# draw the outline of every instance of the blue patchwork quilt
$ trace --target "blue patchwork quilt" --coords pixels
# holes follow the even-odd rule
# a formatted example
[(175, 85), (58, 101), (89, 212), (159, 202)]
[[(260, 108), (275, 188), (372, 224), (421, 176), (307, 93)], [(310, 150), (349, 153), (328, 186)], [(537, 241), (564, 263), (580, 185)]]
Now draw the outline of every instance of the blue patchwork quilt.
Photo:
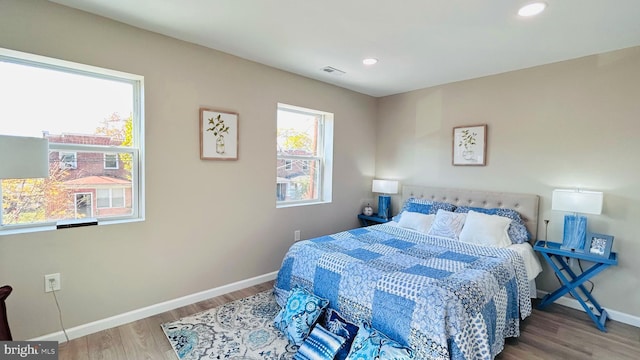
[(367, 321), (375, 328), (397, 341), (412, 348), (417, 359), (492, 359), (504, 348), (504, 338), (519, 336), (519, 319), (531, 315), (531, 305), (527, 277), (522, 257), (512, 250), (477, 246), (450, 239), (431, 237), (398, 227), (383, 224), (350, 230), (293, 244), (284, 259), (275, 284), (276, 298), (281, 306), (285, 304), (289, 290), (298, 284), (331, 301), (329, 307), (336, 309), (348, 320), (355, 323)]

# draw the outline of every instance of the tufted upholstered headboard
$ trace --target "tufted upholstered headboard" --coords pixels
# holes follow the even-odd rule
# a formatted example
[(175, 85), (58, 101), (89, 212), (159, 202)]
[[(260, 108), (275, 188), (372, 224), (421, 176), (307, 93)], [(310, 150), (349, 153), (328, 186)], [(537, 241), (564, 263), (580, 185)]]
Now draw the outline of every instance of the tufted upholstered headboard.
[(537, 238), (539, 202), (539, 196), (534, 194), (509, 193), (505, 192), (495, 192), (448, 188), (439, 188), (426, 186), (410, 185), (406, 185), (402, 187), (402, 204), (408, 198), (412, 197), (451, 203), (460, 206), (467, 206), (487, 208), (508, 208), (513, 209), (519, 212), (527, 227), (532, 236), (532, 244)]

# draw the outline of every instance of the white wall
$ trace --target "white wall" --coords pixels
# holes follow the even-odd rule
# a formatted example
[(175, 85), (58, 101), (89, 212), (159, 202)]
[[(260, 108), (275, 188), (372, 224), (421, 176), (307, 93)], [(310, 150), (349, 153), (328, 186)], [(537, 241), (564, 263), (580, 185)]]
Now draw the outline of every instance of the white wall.
[[(619, 266), (607, 270), (596, 277), (594, 294), (603, 307), (640, 317), (640, 243), (635, 226), (640, 215), (640, 168), (638, 135), (640, 131), (640, 47), (636, 47), (559, 63), (420, 90), (379, 99), (376, 158), (376, 177), (398, 179), (404, 184), (422, 184), (436, 186), (532, 193), (541, 196), (540, 219), (550, 219), (549, 240), (561, 243), (563, 213), (551, 210), (551, 191), (556, 188), (580, 188), (604, 191), (604, 207), (602, 216), (589, 215), (589, 231), (615, 235), (613, 250), (619, 252)], [(453, 126), (488, 124), (487, 166), (451, 166)], [(538, 278), (538, 286), (547, 291), (555, 289), (558, 284), (550, 268), (545, 266), (545, 273)], [(539, 238), (544, 239), (544, 223), (540, 220)]]
[[(376, 100), (370, 97), (247, 61), (216, 51), (173, 39), (41, 0), (0, 0), (0, 47), (143, 75), (145, 79), (146, 147), (146, 196), (147, 220), (139, 223), (81, 228), (0, 237), (0, 284), (12, 284), (15, 292), (8, 298), (9, 318), (15, 339), (26, 339), (60, 331), (53, 297), (43, 291), (43, 274), (62, 273), (62, 291), (58, 294), (67, 328), (76, 326), (277, 270), (286, 250), (293, 242), (293, 231), (300, 228), (303, 239), (357, 226), (356, 216), (363, 202), (372, 197), (370, 187), (374, 171)], [(275, 165), (276, 107), (279, 102), (335, 113), (333, 202), (329, 204), (282, 209), (275, 209)], [(202, 106), (239, 113), (239, 161), (204, 161), (199, 159), (198, 110)]]

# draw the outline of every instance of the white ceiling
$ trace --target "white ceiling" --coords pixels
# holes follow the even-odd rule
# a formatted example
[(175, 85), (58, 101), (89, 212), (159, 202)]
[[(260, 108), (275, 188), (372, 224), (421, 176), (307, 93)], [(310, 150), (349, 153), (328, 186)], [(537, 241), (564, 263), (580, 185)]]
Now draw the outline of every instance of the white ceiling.
[[(545, 0), (548, 4), (546, 11), (534, 18), (520, 18), (516, 13), (519, 7), (531, 0), (206, 0), (49, 0), (175, 38), (198, 44), (287, 71), (377, 97), (585, 56), (628, 47), (640, 45), (640, 0)], [(345, 71), (344, 75), (331, 75), (320, 69), (329, 66)], [(361, 60), (366, 57), (379, 58), (378, 65), (364, 66)]]

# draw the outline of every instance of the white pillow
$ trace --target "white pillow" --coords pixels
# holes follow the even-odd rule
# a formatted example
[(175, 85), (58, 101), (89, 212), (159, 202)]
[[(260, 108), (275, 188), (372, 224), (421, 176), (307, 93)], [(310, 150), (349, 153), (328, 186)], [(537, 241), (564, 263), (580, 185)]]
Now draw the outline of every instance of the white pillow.
[(427, 235), (450, 238), (457, 240), (463, 227), (467, 213), (455, 213), (439, 209), (429, 230)]
[(405, 211), (397, 224), (401, 227), (410, 229), (418, 231), (426, 234), (429, 230), (435, 217), (434, 213), (429, 215), (421, 213)]
[(490, 215), (473, 211), (469, 211), (459, 238), (461, 241), (478, 245), (502, 248), (507, 247), (512, 244), (508, 234), (508, 229), (512, 220), (508, 218), (496, 215)]

